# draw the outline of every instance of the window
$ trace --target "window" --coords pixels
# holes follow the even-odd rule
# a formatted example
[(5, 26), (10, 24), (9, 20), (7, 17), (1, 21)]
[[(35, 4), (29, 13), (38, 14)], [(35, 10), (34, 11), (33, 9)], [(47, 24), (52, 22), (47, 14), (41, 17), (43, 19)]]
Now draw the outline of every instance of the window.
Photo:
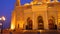
[(31, 30), (32, 30), (32, 21), (29, 16), (27, 19), (27, 24), (26, 29)]
[(43, 23), (43, 20), (42, 16), (38, 16), (38, 23)]
[(38, 16), (37, 20), (38, 18), (38, 29), (44, 29), (43, 17), (42, 16)]
[(54, 30), (52, 29), (57, 29), (57, 25), (55, 23), (55, 19), (52, 15), (48, 21), (49, 27), (49, 29)]

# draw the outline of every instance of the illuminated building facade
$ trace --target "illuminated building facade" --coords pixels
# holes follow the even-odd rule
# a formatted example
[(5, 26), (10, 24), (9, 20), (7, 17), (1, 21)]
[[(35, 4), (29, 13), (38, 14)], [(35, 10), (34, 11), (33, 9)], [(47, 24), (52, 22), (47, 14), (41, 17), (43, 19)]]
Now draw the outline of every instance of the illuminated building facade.
[(26, 29), (24, 30), (29, 29), (34, 30), (47, 29), (53, 29), (57, 27), (57, 29), (60, 29), (60, 2), (57, 0), (51, 0), (53, 1), (49, 0), (33, 0), (32, 2), (28, 3), (27, 3), (23, 5), (20, 4), (20, 0), (16, 0), (16, 3), (15, 8), (12, 13), (11, 24), (11, 29)]

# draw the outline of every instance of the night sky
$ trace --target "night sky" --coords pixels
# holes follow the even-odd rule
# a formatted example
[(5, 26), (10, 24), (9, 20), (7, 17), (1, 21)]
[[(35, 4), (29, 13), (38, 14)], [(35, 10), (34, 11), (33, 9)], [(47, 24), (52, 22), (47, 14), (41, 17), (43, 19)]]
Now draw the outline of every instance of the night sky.
[[(16, 0), (0, 0), (0, 17), (3, 16), (5, 16), (6, 20), (3, 24), (3, 27), (4, 29), (9, 28), (11, 20), (11, 14), (14, 9), (14, 7)], [(28, 3), (32, 0), (21, 0), (21, 3), (22, 5), (26, 3)]]
[[(0, 0), (0, 17), (3, 16), (5, 16), (6, 20), (3, 25), (5, 25), (3, 27), (5, 28), (3, 29), (9, 28), (11, 20), (11, 14), (14, 9), (14, 7), (16, 0)], [(21, 0), (21, 5), (23, 5), (23, 4), (31, 2), (33, 0)], [(59, 1), (60, 1), (60, 0), (59, 0)]]

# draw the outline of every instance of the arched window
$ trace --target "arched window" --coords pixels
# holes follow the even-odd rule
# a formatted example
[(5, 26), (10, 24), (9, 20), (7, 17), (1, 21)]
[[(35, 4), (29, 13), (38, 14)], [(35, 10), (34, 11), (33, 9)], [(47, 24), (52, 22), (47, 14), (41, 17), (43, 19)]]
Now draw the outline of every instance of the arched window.
[(42, 16), (38, 16), (37, 21), (38, 19), (38, 29), (44, 29), (43, 17)]
[(57, 29), (57, 25), (55, 23), (55, 19), (52, 15), (51, 17), (48, 21), (49, 27), (49, 29)]
[(43, 20), (42, 16), (38, 16), (38, 23), (43, 23)]
[(26, 29), (31, 30), (32, 30), (32, 18), (31, 20), (29, 16), (27, 19), (27, 24)]

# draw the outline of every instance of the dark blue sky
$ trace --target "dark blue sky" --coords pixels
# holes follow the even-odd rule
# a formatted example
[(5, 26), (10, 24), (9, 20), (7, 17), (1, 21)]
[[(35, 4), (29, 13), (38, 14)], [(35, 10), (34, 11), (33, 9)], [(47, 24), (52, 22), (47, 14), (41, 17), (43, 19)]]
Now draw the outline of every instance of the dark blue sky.
[[(7, 17), (6, 18), (6, 20), (3, 25), (5, 25), (2, 27), (6, 28), (9, 28), (11, 19), (11, 14), (14, 8), (14, 7), (16, 0), (0, 0), (0, 17), (3, 16)], [(21, 3), (22, 5), (28, 2), (28, 3), (32, 0), (21, 0)]]
[[(6, 18), (6, 20), (3, 25), (4, 25), (4, 28), (9, 28), (11, 19), (11, 14), (14, 8), (14, 7), (16, 0), (0, 0), (0, 17), (3, 16), (7, 17)], [(24, 5), (22, 4), (28, 3), (33, 0), (21, 0), (21, 4)], [(60, 1), (60, 0), (59, 0), (59, 1)]]

